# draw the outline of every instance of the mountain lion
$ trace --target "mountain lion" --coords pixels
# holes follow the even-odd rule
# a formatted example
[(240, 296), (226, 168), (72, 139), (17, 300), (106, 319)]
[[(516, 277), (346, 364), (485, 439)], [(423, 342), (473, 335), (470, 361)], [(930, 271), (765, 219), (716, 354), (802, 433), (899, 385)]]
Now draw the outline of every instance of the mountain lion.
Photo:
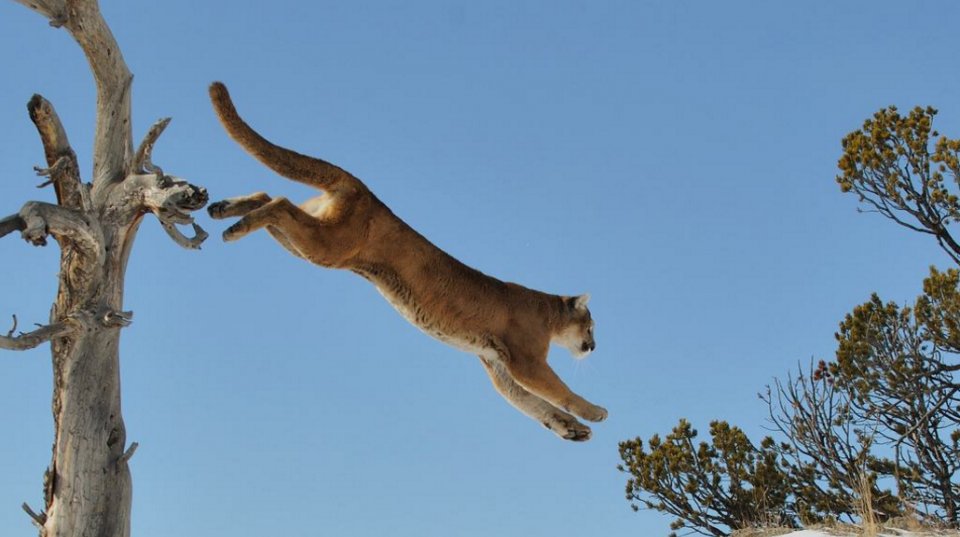
[(571, 414), (596, 423), (607, 418), (607, 411), (572, 392), (546, 363), (551, 341), (566, 347), (576, 358), (582, 358), (595, 349), (593, 321), (587, 307), (588, 295), (569, 297), (548, 294), (498, 280), (463, 264), (428, 241), (394, 214), (360, 180), (335, 165), (285, 149), (266, 140), (240, 118), (224, 85), (216, 82), (209, 87), (213, 105), (228, 134), (248, 152), (278, 174), (318, 189), (324, 193), (298, 206), (281, 197), (272, 198), (263, 192), (213, 203), (208, 210), (213, 218), (243, 217), (223, 233), (224, 241), (233, 241), (263, 227), (290, 253), (323, 267), (347, 269), (369, 280), (400, 314), (427, 334), (459, 349), (478, 355), (496, 389), (515, 407), (566, 440), (586, 441), (592, 432)]

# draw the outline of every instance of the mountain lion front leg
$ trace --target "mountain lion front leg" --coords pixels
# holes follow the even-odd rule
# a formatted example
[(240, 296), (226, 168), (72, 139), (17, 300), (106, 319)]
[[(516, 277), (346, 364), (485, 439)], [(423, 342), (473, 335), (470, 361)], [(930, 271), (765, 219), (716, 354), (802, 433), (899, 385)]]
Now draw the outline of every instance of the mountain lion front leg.
[(496, 360), (489, 360), (481, 356), (481, 361), (496, 389), (508, 402), (523, 413), (537, 421), (562, 438), (574, 441), (585, 441), (590, 439), (591, 435), (590, 428), (582, 424), (573, 416), (559, 409), (540, 398), (532, 394), (519, 385), (510, 377), (502, 363)]
[(545, 400), (556, 407), (567, 411), (589, 421), (596, 422), (604, 421), (609, 413), (603, 408), (593, 404), (571, 391), (548, 365), (545, 357), (525, 357), (521, 355), (514, 355), (511, 349), (511, 357), (505, 364), (508, 372), (518, 384), (533, 394)]

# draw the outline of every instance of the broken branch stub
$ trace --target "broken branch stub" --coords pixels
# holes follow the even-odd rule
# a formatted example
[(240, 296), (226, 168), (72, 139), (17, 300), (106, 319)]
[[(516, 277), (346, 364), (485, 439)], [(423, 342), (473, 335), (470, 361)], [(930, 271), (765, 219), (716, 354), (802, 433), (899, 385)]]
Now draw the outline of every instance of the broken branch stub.
[(81, 179), (76, 155), (70, 144), (65, 130), (52, 104), (40, 95), (33, 95), (27, 106), (30, 117), (37, 129), (43, 145), (47, 168), (36, 168), (38, 175), (49, 177), (46, 184), (53, 183), (56, 192), (58, 203), (63, 206), (76, 209), (81, 208)]
[(162, 177), (164, 174), (160, 168), (152, 163), (152, 149), (157, 140), (170, 122), (171, 118), (161, 118), (155, 123), (151, 127), (141, 143), (133, 160), (132, 168), (129, 173), (140, 174), (153, 173)]

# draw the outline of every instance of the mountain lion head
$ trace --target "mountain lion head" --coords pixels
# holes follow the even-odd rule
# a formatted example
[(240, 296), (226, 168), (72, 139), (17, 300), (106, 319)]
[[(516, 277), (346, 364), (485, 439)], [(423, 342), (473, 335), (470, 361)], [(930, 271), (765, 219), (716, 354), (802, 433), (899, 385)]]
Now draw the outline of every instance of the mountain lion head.
[(594, 323), (587, 305), (590, 297), (587, 293), (579, 296), (569, 297), (565, 300), (567, 307), (567, 323), (560, 333), (557, 339), (560, 344), (568, 349), (575, 358), (580, 359), (584, 358), (597, 348), (594, 337)]

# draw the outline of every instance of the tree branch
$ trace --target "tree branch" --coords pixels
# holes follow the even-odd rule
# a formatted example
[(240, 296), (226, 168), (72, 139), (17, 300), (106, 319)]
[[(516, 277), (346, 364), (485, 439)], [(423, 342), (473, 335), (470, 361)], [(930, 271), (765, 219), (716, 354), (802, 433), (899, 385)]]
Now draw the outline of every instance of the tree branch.
[(43, 513), (38, 514), (32, 510), (28, 504), (25, 502), (20, 506), (27, 514), (32, 520), (36, 527), (42, 528), (46, 522), (47, 516)]
[(46, 245), (46, 237), (51, 234), (61, 244), (61, 248), (72, 247), (76, 248), (81, 254), (89, 256), (95, 259), (101, 256), (104, 242), (98, 227), (92, 227), (78, 211), (46, 203), (33, 201), (25, 203), (18, 216), (26, 223), (22, 231), (22, 237), (27, 241), (38, 246)]
[(139, 446), (138, 442), (134, 442), (129, 445), (127, 450), (121, 455), (118, 462), (122, 464), (129, 462)]
[[(129, 182), (131, 187), (140, 187), (144, 210), (154, 213), (169, 236), (181, 247), (197, 250), (208, 235), (194, 220), (190, 213), (206, 205), (208, 198), (206, 190), (173, 177), (149, 174), (145, 175), (134, 175), (135, 179)], [(177, 229), (176, 224), (193, 226), (195, 236), (191, 238), (186, 237)]]
[[(137, 178), (134, 183), (142, 188), (144, 208), (156, 215), (165, 231), (174, 242), (187, 249), (198, 249), (209, 235), (193, 220), (189, 213), (201, 208), (206, 204), (208, 197), (205, 189), (193, 186), (184, 181), (165, 175), (160, 167), (153, 164), (151, 156), (154, 144), (170, 122), (171, 118), (164, 118), (157, 121), (150, 129), (142, 141), (132, 162), (132, 173)], [(186, 236), (177, 228), (177, 224), (191, 224), (195, 235), (191, 238)]]
[(169, 176), (159, 176), (152, 174), (136, 176), (136, 183), (141, 189), (144, 210), (155, 213), (161, 220), (182, 224), (192, 224), (193, 220), (189, 213), (205, 206), (208, 199), (207, 191), (201, 187), (197, 187), (177, 178)]
[(951, 391), (944, 396), (914, 423), (912, 427), (904, 433), (896, 440), (895, 444), (899, 445), (923, 425), (927, 424), (927, 420), (947, 402), (950, 401), (953, 396), (960, 388), (960, 386), (955, 386)]
[(21, 334), (17, 336), (10, 335), (4, 336), (0, 336), (0, 349), (15, 350), (27, 350), (36, 347), (42, 343), (68, 335), (75, 331), (76, 327), (72, 323), (66, 322), (59, 322), (43, 326), (31, 332)]
[(68, 0), (67, 4), (69, 8), (65, 26), (83, 50), (89, 62), (97, 87), (97, 108), (94, 147), (94, 170), (93, 181), (96, 189), (100, 183), (121, 182), (126, 176), (127, 164), (132, 154), (131, 105), (130, 90), (133, 77), (126, 64), (121, 51), (95, 0)]
[(177, 228), (175, 224), (161, 220), (161, 225), (170, 238), (176, 243), (182, 247), (188, 249), (200, 249), (200, 247), (209, 235), (205, 230), (196, 223), (192, 223), (194, 234), (194, 238), (187, 237)]
[(48, 169), (37, 169), (39, 175), (49, 176), (50, 180), (53, 184), (56, 192), (58, 203), (63, 206), (75, 209), (81, 209), (81, 196), (80, 191), (82, 187), (78, 164), (76, 155), (69, 143), (66, 132), (58, 116), (51, 103), (39, 95), (33, 95), (27, 106), (30, 117), (37, 129), (43, 144)]
[(25, 229), (26, 225), (25, 223), (18, 213), (10, 216), (0, 219), (0, 238), (14, 231), (21, 231)]
[(39, 13), (50, 20), (50, 25), (56, 27), (62, 26), (65, 22), (67, 17), (66, 12), (66, 4), (65, 0), (13, 0), (23, 5), (30, 9)]
[(132, 311), (119, 311), (108, 310), (100, 312), (97, 316), (97, 320), (102, 326), (111, 328), (126, 327), (132, 324), (134, 315)]
[(157, 140), (170, 122), (171, 118), (161, 118), (151, 127), (141, 143), (132, 162), (130, 173), (139, 174), (153, 173), (160, 177), (164, 175), (161, 169), (152, 163), (152, 149)]
[(87, 58), (95, 79), (97, 90), (97, 109), (94, 142), (94, 163), (93, 182), (95, 190), (123, 180), (126, 176), (127, 164), (132, 154), (132, 145), (130, 90), (132, 78), (116, 40), (102, 16), (98, 3), (94, 0), (16, 0), (50, 19), (54, 27), (64, 26), (79, 44)]

